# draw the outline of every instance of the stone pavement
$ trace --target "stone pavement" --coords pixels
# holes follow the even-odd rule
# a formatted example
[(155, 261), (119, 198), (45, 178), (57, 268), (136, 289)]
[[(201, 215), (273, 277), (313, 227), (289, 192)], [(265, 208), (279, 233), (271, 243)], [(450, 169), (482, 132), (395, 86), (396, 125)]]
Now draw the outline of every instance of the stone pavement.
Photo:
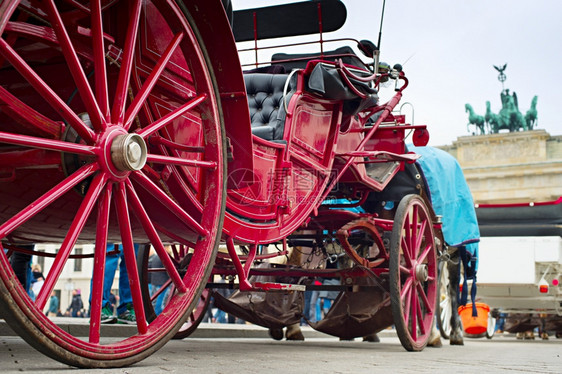
[[(248, 324), (229, 324), (207, 323), (201, 323), (191, 337), (196, 338), (269, 338), (268, 329), (259, 326)], [(89, 319), (81, 318), (55, 317), (53, 319), (58, 326), (65, 331), (71, 332), (75, 336), (88, 336), (88, 327)], [(101, 333), (103, 337), (129, 337), (137, 332), (135, 325), (113, 324), (101, 325), (102, 330)], [(308, 326), (303, 326), (302, 329), (305, 338), (319, 338), (329, 336), (317, 331)], [(4, 320), (0, 319), (0, 336), (18, 336), (6, 323)], [(395, 335), (392, 330), (386, 330), (380, 333), (385, 334)]]
[[(305, 341), (277, 341), (267, 338), (190, 338), (170, 341), (157, 352), (144, 360), (130, 367), (110, 369), (76, 369), (47, 358), (32, 348), (20, 338), (15, 336), (0, 336), (0, 373), (7, 374), (26, 372), (67, 374), (76, 373), (84, 374), (101, 373), (105, 374), (202, 373), (233, 374), (260, 373), (306, 374), (315, 373), (408, 373), (423, 374), (446, 373), (465, 374), (484, 373), (503, 374), (526, 373), (557, 374), (561, 372), (562, 362), (562, 340), (552, 338), (548, 341), (536, 340), (532, 341), (516, 340), (512, 334), (501, 335), (492, 339), (465, 339), (465, 346), (451, 346), (446, 344), (441, 348), (427, 348), (420, 352), (406, 352), (390, 329), (381, 335), (381, 343), (367, 343), (357, 339), (353, 341), (340, 341), (335, 337), (311, 338), (307, 337)], [(197, 333), (206, 334), (213, 329), (224, 334), (245, 330), (247, 334), (264, 333), (265, 329), (247, 325), (231, 326), (215, 325), (201, 327)]]

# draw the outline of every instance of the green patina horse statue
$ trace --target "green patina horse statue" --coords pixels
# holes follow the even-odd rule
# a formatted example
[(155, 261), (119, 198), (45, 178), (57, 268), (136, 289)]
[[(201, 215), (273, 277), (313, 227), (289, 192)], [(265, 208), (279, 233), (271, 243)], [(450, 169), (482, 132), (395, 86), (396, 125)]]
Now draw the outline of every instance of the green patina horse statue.
[(488, 125), (490, 129), (490, 133), (498, 133), (500, 129), (507, 129), (510, 127), (506, 127), (504, 123), (503, 118), (497, 114), (493, 113), (491, 110), (491, 106), (490, 101), (486, 101), (486, 109), (485, 120)]
[(537, 116), (537, 112), (536, 107), (538, 99), (538, 96), (535, 95), (532, 100), (530, 109), (526, 112), (525, 116), (525, 120), (527, 125), (527, 127), (530, 131), (532, 129), (536, 126)]
[(473, 109), (471, 105), (467, 103), (466, 105), (465, 103), (465, 111), (469, 113), (469, 123), (467, 124), (467, 128), (470, 133), (469, 127), (470, 125), (474, 125), (480, 130), (480, 134), (484, 134), (486, 133), (485, 128), (485, 124), (486, 122), (483, 116), (479, 115), (476, 114)]

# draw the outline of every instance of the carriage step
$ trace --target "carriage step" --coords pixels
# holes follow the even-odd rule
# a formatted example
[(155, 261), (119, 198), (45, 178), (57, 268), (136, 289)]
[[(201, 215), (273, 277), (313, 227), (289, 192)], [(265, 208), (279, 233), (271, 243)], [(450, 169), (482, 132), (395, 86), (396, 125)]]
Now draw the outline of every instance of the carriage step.
[(261, 282), (256, 282), (252, 284), (252, 285), (255, 290), (272, 291), (283, 291), (287, 290), (296, 291), (306, 291), (306, 285), (290, 284), (281, 283)]

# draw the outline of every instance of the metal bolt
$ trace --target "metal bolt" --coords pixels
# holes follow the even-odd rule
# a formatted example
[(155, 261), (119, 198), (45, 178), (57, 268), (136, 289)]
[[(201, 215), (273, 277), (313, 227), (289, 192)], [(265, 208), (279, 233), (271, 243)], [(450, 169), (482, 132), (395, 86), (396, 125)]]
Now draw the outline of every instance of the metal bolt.
[(134, 163), (138, 162), (142, 154), (142, 150), (139, 144), (135, 142), (132, 142), (128, 144), (128, 150), (127, 148), (128, 156), (129, 160), (133, 163)]

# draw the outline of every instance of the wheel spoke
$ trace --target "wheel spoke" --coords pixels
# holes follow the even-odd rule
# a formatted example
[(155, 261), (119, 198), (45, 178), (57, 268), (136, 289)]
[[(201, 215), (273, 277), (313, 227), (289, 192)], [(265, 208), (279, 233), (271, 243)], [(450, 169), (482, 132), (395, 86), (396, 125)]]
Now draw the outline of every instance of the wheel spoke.
[(88, 81), (86, 75), (83, 70), (69, 35), (66, 30), (62, 19), (53, 0), (46, 0), (45, 3), (47, 12), (51, 21), (51, 24), (56, 34), (63, 54), (82, 100), (88, 112), (93, 125), (96, 130), (100, 131), (104, 129), (106, 124)]
[(410, 253), (413, 259), (416, 259), (418, 255), (418, 251), (419, 247), (417, 245), (418, 240), (421, 235), (418, 229), (419, 224), (418, 205), (413, 205), (412, 207), (410, 233), (411, 231), (410, 242)]
[[(415, 247), (415, 258), (418, 258), (420, 255), (420, 250), (424, 239), (427, 226), (427, 222), (428, 221), (424, 220), (416, 226), (420, 225), (419, 226), (419, 230), (416, 230)], [(422, 260), (418, 260), (419, 263)]]
[(86, 155), (92, 156), (96, 154), (94, 147), (80, 144), (66, 142), (58, 140), (47, 139), (24, 135), (12, 134), (13, 133), (0, 132), (0, 143), (5, 143), (10, 144), (21, 145), (29, 147), (63, 152)]
[[(5, 39), (7, 44), (11, 46), (14, 46), (18, 38), (18, 35), (14, 33), (9, 33), (11, 24), (16, 23), (22, 22), (27, 20), (29, 16), (27, 14), (23, 13), (17, 17), (16, 22), (12, 21), (7, 22), (6, 27), (5, 25), (4, 32), (6, 33), (6, 37)], [(5, 60), (4, 58), (0, 56), (0, 66), (4, 65)]]
[(180, 253), (182, 258), (188, 255), (189, 253), (190, 248), (194, 248), (194, 245), (190, 246), (183, 244), (181, 244), (180, 247)]
[(450, 302), (448, 298), (443, 299), (440, 303), (440, 307), (443, 312), (446, 312), (447, 308), (447, 305), (451, 303)]
[(204, 237), (208, 235), (208, 230), (204, 228), (192, 217), (172, 199), (141, 172), (134, 172), (132, 175), (137, 182), (150, 193), (163, 203), (164, 205), (190, 228), (200, 235)]
[(182, 293), (186, 292), (187, 290), (180, 275), (175, 267), (166, 251), (162, 242), (157, 232), (133, 187), (130, 181), (126, 181), (126, 185), (132, 206), (132, 207), (144, 230), (151, 241), (154, 248), (170, 278), (174, 283), (179, 292)]
[(409, 214), (406, 214), (404, 218), (403, 227), (404, 228), (402, 238), (403, 244), (404, 242), (402, 249), (404, 253), (407, 253), (408, 258), (412, 258), (413, 256), (411, 252), (412, 243), (411, 238), (411, 233), (410, 218)]
[(411, 266), (410, 268), (400, 265), (399, 268), (401, 275), (405, 275), (407, 277), (409, 276), (411, 271)]
[(408, 245), (407, 241), (403, 235), (400, 240), (401, 240), (401, 243), (402, 253), (407, 267), (410, 268), (412, 267), (412, 262), (410, 253), (408, 249)]
[(132, 122), (154, 86), (160, 77), (167, 64), (170, 60), (172, 55), (183, 38), (184, 34), (178, 32), (170, 43), (143, 85), (125, 114), (125, 121), (124, 125), (125, 129), (129, 129)]
[[(158, 297), (159, 296), (166, 291), (167, 287), (169, 287), (170, 286), (172, 282), (171, 279), (169, 279), (155, 292), (151, 297), (151, 302), (154, 302)], [(157, 270), (164, 271), (163, 267), (162, 269), (154, 269), (152, 270)]]
[(88, 14), (90, 14), (91, 13), (90, 8), (87, 7), (81, 4), (77, 1), (73, 0), (62, 0), (65, 2), (85, 13)]
[(147, 162), (165, 164), (171, 164), (184, 166), (197, 167), (208, 169), (215, 170), (217, 166), (217, 163), (213, 161), (206, 161), (192, 160), (175, 157), (150, 154), (147, 157)]
[(105, 173), (98, 173), (92, 181), (80, 206), (65, 238), (56, 256), (52, 266), (36, 299), (36, 304), (39, 310), (43, 310), (49, 297), (59, 278), (65, 264), (89, 216), (106, 181)]
[(147, 322), (143, 306), (139, 275), (137, 270), (135, 249), (132, 234), (132, 230), (130, 222), (129, 211), (127, 204), (127, 195), (124, 183), (119, 183), (117, 188), (116, 197), (116, 204), (119, 227), (123, 248), (124, 257), (127, 270), (135, 314), (138, 332), (144, 335), (147, 331)]
[(111, 203), (112, 183), (107, 183), (102, 194), (100, 202), (98, 206), (98, 213), (96, 231), (96, 236), (94, 260), (94, 266), (91, 295), (90, 321), (89, 342), (91, 343), (98, 344), (100, 339), (100, 332), (101, 314), (103, 298), (103, 290), (105, 269), (107, 246), (107, 241)]
[(0, 226), (0, 239), (3, 239), (18, 227), (23, 224), (52, 203), (83, 180), (98, 170), (98, 164), (90, 164), (84, 166), (41, 196), (17, 214)]
[(449, 334), (450, 330), (450, 322), (452, 310), (450, 303), (443, 305), (441, 316), (440, 315), (443, 330), (448, 334)]
[(207, 94), (201, 94), (161, 118), (150, 125), (142, 129), (137, 133), (145, 139), (149, 136), (167, 125), (188, 111), (191, 110), (203, 102), (207, 99)]
[(416, 284), (416, 288), (417, 292), (422, 300), (425, 307), (428, 313), (432, 313), (433, 311), (434, 306), (431, 305), (423, 288), (421, 283)]
[[(173, 256), (175, 261), (178, 262), (180, 261), (183, 254), (183, 250), (180, 254), (180, 252), (175, 244), (173, 245), (172, 246), (172, 250)], [(180, 248), (181, 250), (181, 247)]]
[(7, 43), (5, 40), (0, 38), (0, 52), (14, 67), (55, 110), (67, 121), (88, 144), (94, 143), (94, 133), (78, 116), (33, 70)]
[[(185, 239), (173, 232), (167, 229), (163, 226), (157, 223), (154, 223), (156, 229), (160, 232), (169, 237), (175, 241), (183, 244), (190, 248), (195, 248), (196, 244)], [(178, 256), (178, 263), (180, 259)]]
[(92, 27), (92, 36), (94, 60), (96, 97), (105, 122), (110, 120), (110, 115), (106, 66), (103, 30), (102, 21), (102, 17), (101, 0), (94, 0), (90, 2), (92, 9), (91, 13)]
[(403, 299), (404, 305), (403, 309), (404, 315), (404, 320), (407, 326), (408, 323), (410, 311), (410, 305), (412, 289), (412, 279), (408, 278), (404, 284), (400, 292), (401, 298), (402, 301)]
[(61, 124), (54, 121), (44, 116), (18, 99), (9, 92), (4, 87), (0, 86), (0, 102), (4, 102), (5, 106), (3, 106), (2, 111), (13, 119), (19, 124), (27, 128), (32, 130), (42, 136), (50, 138), (56, 138), (60, 136), (61, 132)]
[(136, 46), (141, 12), (141, 0), (135, 0), (131, 8), (124, 49), (114, 101), (111, 114), (112, 123), (122, 124), (124, 119), (128, 88), (133, 67), (133, 57)]
[[(158, 175), (158, 179), (162, 179), (162, 175), (169, 175), (168, 180), (175, 179), (183, 194), (187, 197), (187, 201), (189, 201), (198, 212), (203, 212), (203, 206), (200, 199), (197, 195), (201, 187), (193, 184), (190, 176), (192, 176), (190, 172), (185, 168), (179, 168), (171, 164), (168, 164), (162, 169)], [(184, 160), (176, 151), (172, 151), (175, 158)], [(212, 172), (216, 171), (216, 168), (209, 168), (208, 170)], [(161, 148), (163, 154), (167, 150), (162, 149)], [(148, 168), (145, 164), (144, 172)]]
[[(433, 246), (430, 244), (429, 243), (426, 247), (420, 254), (417, 261), (419, 263), (424, 263), (428, 256), (433, 250)], [(421, 247), (421, 242), (420, 245)]]
[(411, 328), (410, 332), (413, 340), (416, 341), (417, 339), (417, 317), (418, 299), (417, 301), (416, 293), (414, 289), (412, 289), (411, 296), (411, 303), (409, 311), (410, 314), (411, 312)]
[(204, 153), (204, 147), (198, 146), (190, 146), (182, 144), (177, 143), (160, 136), (151, 136), (149, 139), (150, 144), (159, 145), (163, 145), (169, 148), (180, 151), (198, 153)]
[(413, 282), (412, 278), (408, 278), (404, 283), (401, 290), (401, 299), (406, 300), (407, 300), (407, 296), (411, 290)]
[[(424, 322), (423, 313), (420, 302), (419, 301), (417, 297), (416, 300), (416, 318), (418, 322), (418, 325), (420, 332), (421, 335), (425, 335), (426, 331)], [(416, 294), (415, 291), (414, 294)]]

